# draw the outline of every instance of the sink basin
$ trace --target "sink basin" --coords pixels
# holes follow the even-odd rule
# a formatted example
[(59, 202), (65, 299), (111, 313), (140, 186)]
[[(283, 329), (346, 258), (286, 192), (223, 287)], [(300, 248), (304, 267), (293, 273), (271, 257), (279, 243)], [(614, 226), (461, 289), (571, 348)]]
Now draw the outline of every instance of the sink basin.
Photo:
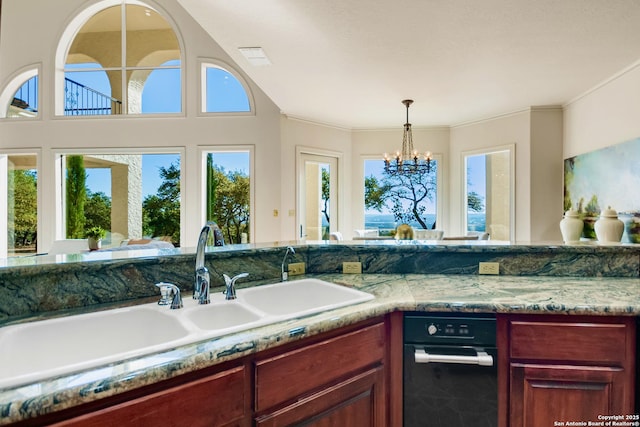
[(129, 307), (0, 327), (0, 389), (80, 371), (166, 350), (191, 343), (274, 323), (366, 301), (373, 299), (374, 295), (316, 279), (304, 279), (237, 290), (237, 300), (226, 301), (221, 293), (211, 294), (211, 304), (199, 305), (190, 297), (184, 299), (184, 309), (174, 310), (153, 303)]
[(237, 291), (238, 298), (266, 314), (278, 316), (287, 315), (298, 316), (311, 314), (371, 300), (374, 296), (364, 292), (317, 279), (304, 279), (250, 288)]
[(199, 328), (206, 330), (226, 330), (240, 326), (245, 327), (249, 327), (249, 325), (262, 319), (263, 316), (242, 305), (236, 301), (222, 301), (222, 302), (199, 306), (185, 310), (184, 316)]
[(49, 376), (103, 363), (107, 363), (140, 354), (167, 348), (175, 341), (187, 336), (190, 332), (168, 311), (160, 310), (159, 306), (144, 306), (112, 310), (21, 324), (0, 328), (0, 384), (0, 388), (11, 383), (40, 377), (44, 371)]

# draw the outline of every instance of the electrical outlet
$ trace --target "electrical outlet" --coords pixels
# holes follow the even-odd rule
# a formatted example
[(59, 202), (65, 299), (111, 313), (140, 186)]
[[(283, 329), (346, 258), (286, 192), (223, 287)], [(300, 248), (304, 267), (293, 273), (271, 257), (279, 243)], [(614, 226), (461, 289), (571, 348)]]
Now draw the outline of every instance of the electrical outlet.
[(298, 263), (292, 263), (288, 264), (288, 274), (289, 276), (306, 274), (305, 273), (306, 266), (304, 262), (300, 262)]
[(343, 262), (343, 274), (361, 274), (362, 272), (362, 266), (361, 262)]
[(499, 263), (497, 262), (480, 262), (479, 265), (479, 274), (499, 275)]

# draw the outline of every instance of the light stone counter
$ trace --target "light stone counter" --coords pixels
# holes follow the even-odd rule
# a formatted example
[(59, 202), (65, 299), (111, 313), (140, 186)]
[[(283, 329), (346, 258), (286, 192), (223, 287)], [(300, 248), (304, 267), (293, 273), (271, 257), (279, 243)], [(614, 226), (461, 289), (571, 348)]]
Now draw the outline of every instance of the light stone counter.
[[(184, 346), (179, 348), (73, 374), (38, 383), (0, 390), (0, 426), (102, 398), (277, 346), (394, 311), (537, 313), (639, 316), (640, 312), (640, 278), (497, 276), (400, 274), (366, 274), (362, 275), (318, 274), (315, 277), (363, 290), (377, 296), (373, 301), (254, 329)], [(305, 332), (290, 336), (292, 330)]]

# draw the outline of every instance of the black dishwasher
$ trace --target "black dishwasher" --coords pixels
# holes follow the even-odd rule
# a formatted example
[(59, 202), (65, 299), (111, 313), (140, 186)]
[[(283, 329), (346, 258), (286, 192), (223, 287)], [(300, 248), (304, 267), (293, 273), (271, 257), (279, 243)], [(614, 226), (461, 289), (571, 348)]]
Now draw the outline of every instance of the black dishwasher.
[(406, 313), (404, 319), (404, 356), (403, 361), (404, 427), (433, 427), (454, 426), (497, 427), (497, 371), (496, 326), (495, 316), (490, 314), (460, 313)]

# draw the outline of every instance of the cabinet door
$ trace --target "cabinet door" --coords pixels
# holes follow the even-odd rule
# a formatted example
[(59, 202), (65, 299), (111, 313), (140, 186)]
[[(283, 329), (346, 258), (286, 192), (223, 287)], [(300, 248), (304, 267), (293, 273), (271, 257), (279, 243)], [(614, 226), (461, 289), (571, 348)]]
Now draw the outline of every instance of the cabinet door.
[(245, 367), (232, 369), (172, 388), (58, 423), (52, 426), (59, 427), (84, 427), (163, 426), (188, 427), (207, 426), (246, 426), (251, 419), (245, 392)]
[(338, 426), (371, 427), (383, 426), (385, 422), (385, 400), (383, 384), (383, 367), (377, 367), (298, 401), (277, 411), (257, 418), (256, 427), (275, 427), (297, 425), (320, 427)]
[(265, 359), (256, 361), (255, 394), (255, 410), (259, 412), (268, 411), (275, 406), (284, 405), (289, 401), (297, 399), (327, 385), (334, 384), (356, 372), (364, 370), (372, 366), (383, 362), (385, 345), (385, 331), (384, 324), (380, 323), (314, 344), (306, 346)]
[(631, 413), (626, 405), (624, 372), (620, 368), (558, 365), (511, 364), (511, 394), (510, 427), (546, 427), (553, 426), (555, 422), (578, 421), (598, 421), (598, 415), (615, 415)]

